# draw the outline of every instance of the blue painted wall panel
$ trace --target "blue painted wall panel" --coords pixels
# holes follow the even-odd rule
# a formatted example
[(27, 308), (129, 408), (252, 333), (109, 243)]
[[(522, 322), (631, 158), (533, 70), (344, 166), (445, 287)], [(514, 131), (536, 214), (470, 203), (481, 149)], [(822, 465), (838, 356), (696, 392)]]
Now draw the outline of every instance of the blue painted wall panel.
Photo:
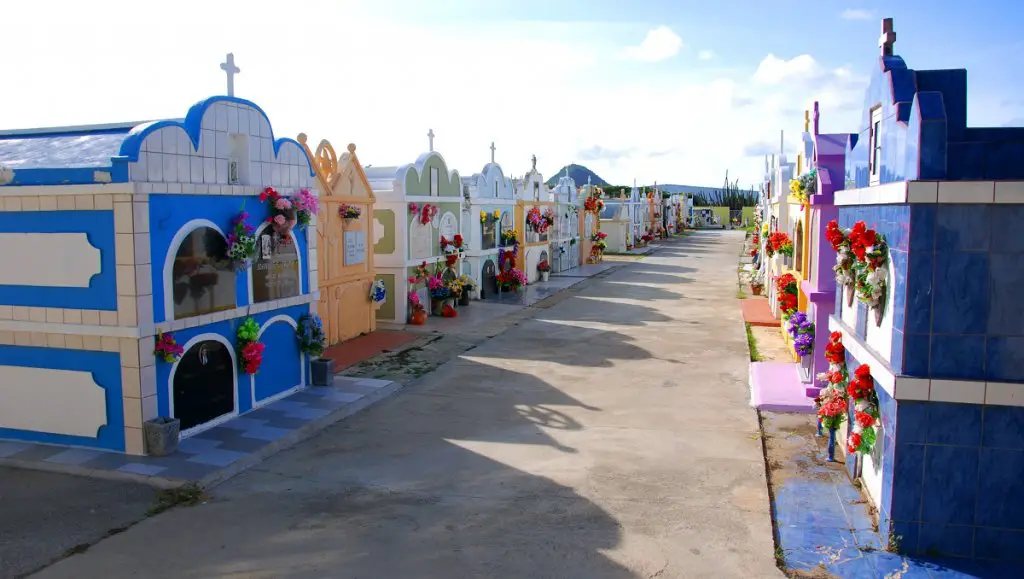
[[(264, 392), (274, 391), (279, 392), (298, 385), (296, 377), (300, 372), (300, 361), (296, 335), (289, 324), (278, 322), (267, 328), (261, 339), (265, 345), (264, 360), (258, 375)], [(176, 341), (183, 345), (196, 336), (209, 333), (218, 334), (233, 345), (237, 343), (236, 330), (246, 318), (239, 318), (173, 332)], [(172, 365), (158, 360), (156, 368), (158, 407), (160, 415), (167, 416), (169, 412), (171, 391), (169, 381)], [(249, 377), (237, 366), (239, 411), (243, 413), (253, 408), (252, 384)], [(299, 317), (310, 311), (309, 305), (301, 305), (256, 314), (252, 316), (261, 327), (274, 316), (285, 315), (297, 322)], [(239, 356), (236, 351), (236, 363)]]
[[(178, 247), (170, 247), (171, 242), (178, 231), (192, 220), (203, 219), (213, 222), (226, 234), (230, 233), (231, 221), (242, 210), (249, 213), (248, 223), (255, 227), (259, 226), (268, 214), (267, 204), (258, 202), (259, 189), (255, 188), (253, 196), (210, 196), (159, 194), (150, 197), (150, 223), (154, 319), (157, 324), (167, 320), (164, 310), (164, 296), (165, 292), (163, 275), (165, 260), (174, 258)], [(297, 231), (293, 237), (297, 242), (302, 268), (302, 294), (308, 293), (309, 262), (305, 231)], [(248, 305), (248, 273), (239, 271), (236, 278), (236, 298), (238, 306)]]
[[(93, 276), (88, 288), (40, 287), (36, 286), (0, 285), (0, 304), (22, 306), (117, 311), (117, 296), (115, 262), (115, 240), (113, 211), (92, 210), (88, 211), (66, 211), (0, 212), (0, 232), (11, 233), (86, 233), (90, 244), (99, 249), (101, 256), (101, 269), (99, 274)], [(47, 256), (39, 255), (40, 267), (55, 267)]]
[[(12, 439), (51, 444), (71, 445), (98, 448), (123, 452), (125, 448), (124, 423), (120, 357), (119, 353), (3, 345), (0, 348), (0, 365), (40, 368), (74, 371), (89, 371), (98, 385), (105, 389), (107, 425), (100, 428), (96, 438), (52, 434), (0, 428), (0, 438)], [(60, 406), (62, 401), (58, 399), (51, 401), (56, 406)], [(72, 408), (67, 408), (66, 412), (74, 412)], [(4, 385), (0, 384), (0, 395)]]

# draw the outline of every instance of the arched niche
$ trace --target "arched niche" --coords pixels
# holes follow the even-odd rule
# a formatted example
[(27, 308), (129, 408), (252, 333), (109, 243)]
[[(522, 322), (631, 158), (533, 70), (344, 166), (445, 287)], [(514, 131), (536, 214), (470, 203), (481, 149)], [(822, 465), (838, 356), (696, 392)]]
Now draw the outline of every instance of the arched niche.
[(190, 340), (186, 345), (184, 353), (172, 369), (169, 378), (171, 415), (179, 419), (182, 432), (207, 424), (237, 411), (237, 381), (235, 359), (232, 347), (223, 337), (213, 334), (204, 334)]
[(480, 299), (486, 299), (486, 296), (497, 294), (496, 273), (496, 267), (495, 262), (491, 259), (486, 259), (483, 263), (481, 271), (481, 278)]
[(501, 217), (499, 221), (500, 226), (499, 231), (499, 239), (500, 237), (500, 233), (514, 229), (513, 223), (512, 210), (508, 209), (501, 213)]
[[(233, 262), (227, 255), (228, 244), (222, 232), (211, 222), (203, 220), (186, 224), (172, 240), (164, 269), (165, 318), (169, 320), (186, 318), (236, 308), (236, 276)], [(175, 251), (172, 258), (170, 251)]]

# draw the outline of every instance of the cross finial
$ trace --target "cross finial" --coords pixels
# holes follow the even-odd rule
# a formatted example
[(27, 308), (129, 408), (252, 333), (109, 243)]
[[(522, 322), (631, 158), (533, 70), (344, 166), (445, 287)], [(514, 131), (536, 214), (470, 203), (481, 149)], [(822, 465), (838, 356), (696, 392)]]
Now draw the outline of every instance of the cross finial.
[(535, 154), (531, 156), (532, 170), (536, 172), (536, 166), (537, 158)]
[(894, 31), (893, 22), (893, 18), (886, 18), (882, 20), (882, 32), (879, 41), (882, 56), (893, 56), (893, 46), (896, 39), (896, 35)]
[(227, 96), (234, 96), (234, 75), (240, 73), (240, 69), (235, 65), (234, 60), (233, 53), (228, 53), (226, 57), (226, 61), (219, 66), (227, 74)]
[(429, 151), (432, 152), (434, 151), (434, 137), (435, 137), (434, 133), (432, 129), (429, 129), (427, 136), (428, 136), (429, 142)]
[(491, 156), (491, 163), (495, 163), (495, 155), (496, 147), (494, 142), (492, 141), (491, 146), (490, 144)]
[(817, 136), (819, 133), (819, 104), (816, 100), (813, 105), (813, 134)]

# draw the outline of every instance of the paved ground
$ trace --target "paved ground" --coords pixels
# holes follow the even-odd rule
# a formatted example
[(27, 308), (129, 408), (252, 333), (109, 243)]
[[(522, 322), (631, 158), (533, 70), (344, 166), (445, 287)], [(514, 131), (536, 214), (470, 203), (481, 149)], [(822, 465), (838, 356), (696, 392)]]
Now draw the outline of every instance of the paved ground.
[[(394, 578), (531, 577), (574, 578), (777, 577), (762, 453), (755, 414), (747, 405), (747, 349), (736, 294), (736, 263), (743, 232), (702, 232), (668, 244), (652, 257), (610, 271), (495, 327), (475, 329), (472, 335), (440, 338), (411, 355), (426, 361), (445, 354), (458, 356), (412, 381), (404, 392), (214, 489), (208, 503), (155, 516), (43, 571), (38, 578)], [(383, 374), (401, 370), (379, 366), (371, 370)]]
[(141, 519), (154, 504), (155, 491), (151, 488), (131, 483), (89, 479), (60, 474), (19, 470), (0, 467), (0, 575), (0, 579), (12, 579), (34, 571), (82, 545), (88, 545)]

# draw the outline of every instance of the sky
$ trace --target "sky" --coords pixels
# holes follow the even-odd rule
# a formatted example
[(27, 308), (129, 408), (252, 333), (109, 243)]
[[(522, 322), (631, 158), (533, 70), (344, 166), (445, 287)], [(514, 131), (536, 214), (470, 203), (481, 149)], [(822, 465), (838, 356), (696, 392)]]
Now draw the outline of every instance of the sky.
[(7, 129), (180, 118), (195, 101), (226, 92), (226, 77), (219, 65), (231, 51), (241, 72), (235, 79), (235, 95), (258, 103), (268, 114), (276, 136), (331, 140), (337, 151), (354, 142), (363, 165), (398, 165), (411, 162), (428, 148), (427, 130), (435, 131), (435, 148), (463, 177), (478, 172), (489, 161), (494, 141), (497, 161), (511, 177), (528, 172), (532, 154), (546, 177), (570, 162), (585, 165), (612, 184), (655, 183), (720, 186), (727, 170), (743, 187), (761, 182), (765, 154), (796, 154), (805, 110), (819, 100), (821, 132), (858, 132), (866, 83), (877, 62), (881, 17), (894, 17), (895, 52), (915, 69), (967, 68), (969, 84), (968, 124), (972, 126), (1024, 125), (1024, 38), (1024, 3), (1017, 0), (916, 0), (882, 1), (640, 0), (259, 0), (91, 1), (5, 2), (0, 19), (0, 47), (5, 89), (0, 91), (0, 128)]

